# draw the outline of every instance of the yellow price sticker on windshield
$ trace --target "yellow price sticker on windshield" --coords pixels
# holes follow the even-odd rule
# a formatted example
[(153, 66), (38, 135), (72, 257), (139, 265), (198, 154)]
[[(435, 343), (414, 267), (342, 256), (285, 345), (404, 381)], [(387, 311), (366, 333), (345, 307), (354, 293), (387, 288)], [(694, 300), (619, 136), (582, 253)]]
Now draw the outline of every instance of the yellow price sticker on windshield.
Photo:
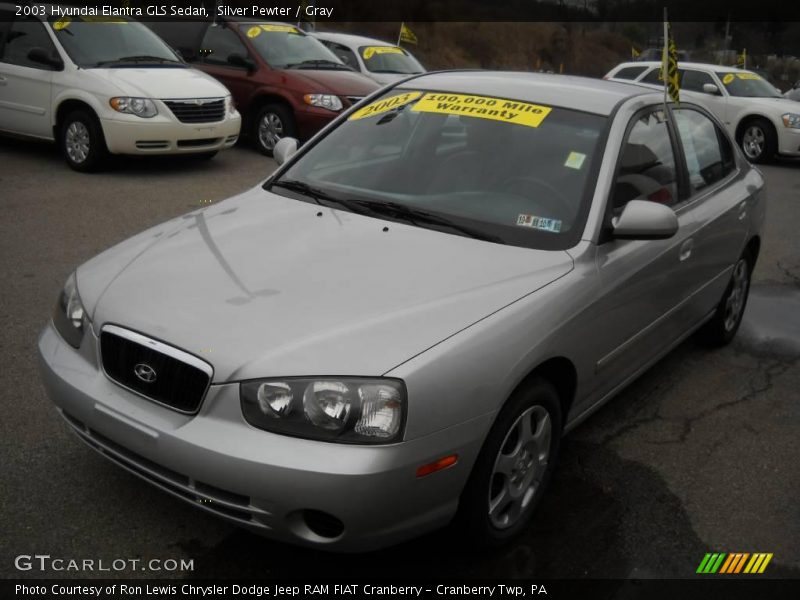
[(297, 28), (293, 26), (289, 25), (265, 24), (260, 26), (262, 30), (270, 32), (282, 32), (298, 34)]
[(373, 56), (377, 54), (404, 54), (404, 52), (401, 48), (394, 46), (371, 46), (363, 49), (362, 55), (365, 60), (369, 60)]
[(737, 73), (737, 77), (740, 79), (745, 80), (760, 80), (761, 78), (760, 76), (754, 73), (744, 72), (746, 73)]
[(375, 101), (353, 113), (348, 120), (357, 120), (385, 113), (408, 104), (419, 98), (423, 93), (418, 91), (414, 91), (388, 97)]
[(435, 93), (427, 93), (413, 106), (412, 111), (454, 115), (460, 115), (498, 121), (536, 128), (541, 124), (551, 111), (551, 107), (537, 105), (530, 103), (491, 97), (459, 94)]
[(253, 26), (255, 27), (251, 27), (247, 30), (246, 34), (248, 38), (254, 38), (261, 34), (262, 33), (262, 29), (257, 26)]
[(726, 74), (722, 80), (725, 85), (729, 85), (735, 78), (733, 74), (729, 73), (730, 74)]
[(53, 29), (56, 31), (60, 31), (66, 28), (70, 25), (71, 21), (70, 17), (63, 17), (53, 23)]

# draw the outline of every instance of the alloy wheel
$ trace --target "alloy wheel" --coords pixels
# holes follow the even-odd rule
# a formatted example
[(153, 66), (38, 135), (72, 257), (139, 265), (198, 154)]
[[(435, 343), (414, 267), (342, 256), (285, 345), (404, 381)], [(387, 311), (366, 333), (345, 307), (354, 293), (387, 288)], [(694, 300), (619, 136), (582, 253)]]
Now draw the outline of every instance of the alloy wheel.
[(85, 124), (79, 121), (73, 121), (67, 128), (65, 136), (65, 150), (70, 160), (77, 164), (81, 164), (87, 159), (90, 149), (90, 134), (88, 129)]
[(752, 125), (746, 129), (742, 138), (742, 147), (746, 155), (750, 159), (758, 159), (764, 151), (766, 143), (766, 137), (761, 127)]
[(258, 126), (258, 133), (259, 141), (264, 148), (268, 150), (272, 150), (277, 142), (284, 136), (284, 125), (280, 118), (277, 114), (268, 112), (263, 115)]
[(535, 405), (522, 412), (509, 429), (496, 457), (489, 487), (488, 511), (491, 524), (498, 529), (506, 529), (518, 522), (525, 510), (531, 503), (546, 471), (550, 453), (552, 430), (552, 422), (548, 412), (543, 406)]
[(726, 331), (731, 331), (735, 328), (741, 317), (746, 300), (749, 282), (749, 271), (747, 262), (743, 259), (740, 259), (735, 266), (732, 276), (731, 285), (731, 289), (725, 301), (724, 310), (724, 319), (723, 323)]

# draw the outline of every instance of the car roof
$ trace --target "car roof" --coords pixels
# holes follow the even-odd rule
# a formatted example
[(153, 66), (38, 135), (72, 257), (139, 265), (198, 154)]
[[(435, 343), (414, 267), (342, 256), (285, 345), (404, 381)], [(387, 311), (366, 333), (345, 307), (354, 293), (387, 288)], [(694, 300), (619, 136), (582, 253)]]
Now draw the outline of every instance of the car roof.
[(379, 45), (382, 46), (397, 46), (394, 43), (358, 35), (341, 33), (319, 31), (312, 33), (319, 38), (354, 46), (371, 46)]
[(606, 116), (611, 114), (616, 106), (625, 99), (636, 96), (653, 95), (651, 89), (633, 84), (574, 76), (539, 73), (465, 70), (435, 72), (424, 74), (402, 83), (398, 86), (407, 89), (416, 87), (429, 90), (500, 97), (588, 112)]
[[(745, 69), (741, 69), (734, 66), (725, 66), (706, 63), (679, 61), (677, 66), (680, 68), (693, 68), (709, 70), (717, 72), (739, 72), (746, 71)], [(649, 68), (656, 66), (661, 66), (661, 61), (630, 61), (617, 65), (614, 70), (625, 67), (642, 66)]]

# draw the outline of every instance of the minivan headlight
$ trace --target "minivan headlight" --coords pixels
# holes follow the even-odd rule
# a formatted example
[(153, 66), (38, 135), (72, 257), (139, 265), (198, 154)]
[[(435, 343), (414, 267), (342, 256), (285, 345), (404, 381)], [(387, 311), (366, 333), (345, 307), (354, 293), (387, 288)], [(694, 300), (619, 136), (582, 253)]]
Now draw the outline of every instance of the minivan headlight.
[(147, 98), (125, 97), (113, 97), (109, 102), (112, 108), (118, 112), (128, 114), (132, 114), (144, 118), (152, 118), (158, 114), (157, 108), (155, 104), (152, 100)]
[(226, 107), (228, 116), (233, 116), (237, 113), (235, 103), (232, 96), (228, 95), (225, 100)]
[(303, 98), (306, 103), (310, 105), (325, 108), (334, 111), (338, 111), (342, 109), (343, 105), (339, 97), (329, 94), (306, 94)]
[(385, 444), (401, 441), (407, 406), (405, 385), (400, 380), (384, 378), (325, 377), (321, 378), (291, 378), (247, 381), (240, 384), (240, 399), (244, 418), (251, 425), (271, 432), (298, 437), (341, 443), (364, 444)]
[(800, 114), (791, 113), (787, 113), (782, 115), (782, 120), (785, 127), (790, 128), (800, 128)]
[(78, 293), (75, 274), (74, 272), (67, 280), (62, 290), (54, 310), (53, 323), (56, 329), (65, 341), (75, 348), (79, 348), (88, 324), (88, 318), (85, 311)]

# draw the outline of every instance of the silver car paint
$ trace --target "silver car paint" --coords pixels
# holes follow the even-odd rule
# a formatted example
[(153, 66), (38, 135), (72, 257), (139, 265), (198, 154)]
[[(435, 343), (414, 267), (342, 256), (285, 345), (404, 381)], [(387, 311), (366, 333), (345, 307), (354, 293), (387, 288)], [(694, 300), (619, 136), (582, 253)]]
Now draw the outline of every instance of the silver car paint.
[[(49, 324), (38, 341), (47, 391), (82, 436), (101, 449), (105, 440), (195, 480), (247, 496), (253, 513), (246, 522), (221, 513), (218, 499), (198, 506), (278, 539), (345, 550), (366, 549), (394, 543), (441, 525), (451, 517), (480, 446), (505, 398), (540, 364), (572, 365), (577, 383), (567, 422), (568, 430), (705, 321), (723, 293), (731, 268), (749, 239), (759, 231), (764, 218), (763, 179), (737, 152), (737, 171), (710, 191), (675, 208), (681, 228), (673, 239), (602, 241), (604, 209), (625, 127), (637, 110), (658, 103), (661, 97), (627, 85), (546, 76), (431, 74), (402, 86), (484, 93), (578, 107), (607, 115), (616, 109), (582, 242), (566, 252), (546, 252), (503, 246), (378, 220), (280, 198), (258, 188), (203, 211), (197, 211), (146, 232), (97, 257), (78, 270), (78, 289), (95, 322), (78, 353), (67, 346)], [(235, 381), (242, 378), (294, 374), (387, 375), (404, 379), (410, 396), (405, 442), (383, 447), (358, 447), (301, 440), (256, 430), (243, 422)], [(192, 418), (145, 401), (109, 381), (98, 367), (96, 334), (107, 321), (135, 329), (201, 355), (215, 366), (215, 381), (198, 415)], [(342, 537), (325, 541), (303, 529), (294, 516), (302, 507), (330, 511), (346, 523)], [(457, 465), (417, 481), (413, 468), (452, 452), (460, 454)], [(300, 158), (313, 139), (282, 167)], [(364, 299), (348, 288), (360, 284)], [(557, 79), (566, 86), (559, 99)], [(190, 497), (205, 497), (194, 488)]]

